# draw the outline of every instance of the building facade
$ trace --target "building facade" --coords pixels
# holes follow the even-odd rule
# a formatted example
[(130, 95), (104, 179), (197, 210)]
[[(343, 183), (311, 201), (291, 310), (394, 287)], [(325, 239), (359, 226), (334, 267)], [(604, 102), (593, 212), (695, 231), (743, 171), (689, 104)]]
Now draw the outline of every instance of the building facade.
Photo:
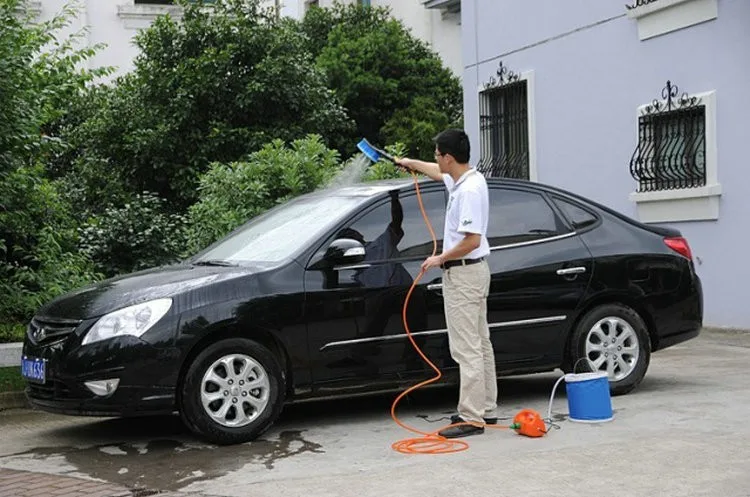
[(750, 328), (750, 307), (746, 302), (750, 265), (746, 264), (750, 199), (746, 182), (750, 177), (744, 148), (750, 136), (743, 116), (750, 114), (750, 103), (744, 83), (750, 80), (750, 58), (742, 54), (750, 39), (750, 2), (743, 0), (636, 0), (630, 6), (616, 1), (560, 1), (464, 0), (462, 11), (465, 107), (465, 124), (475, 150), (472, 162), (488, 174), (524, 178), (568, 189), (645, 222), (676, 227), (688, 238), (705, 291), (705, 323), (709, 326)]
[[(113, 66), (116, 71), (109, 79), (130, 71), (138, 51), (132, 41), (137, 31), (150, 25), (158, 15), (168, 13), (179, 18), (180, 9), (171, 4), (172, 0), (77, 0), (78, 16), (64, 32), (68, 33), (79, 32), (88, 25), (88, 34), (79, 43), (91, 46), (104, 43), (105, 48), (99, 51), (96, 56), (88, 61), (89, 67)], [(390, 6), (394, 16), (402, 20), (415, 36), (430, 44), (457, 76), (462, 73), (460, 23), (460, 0), (371, 0), (372, 6)], [(317, 3), (306, 0), (262, 0), (266, 7), (278, 9), (280, 15), (300, 19), (311, 6), (316, 4), (322, 7), (333, 5), (333, 0), (321, 0)], [(70, 0), (27, 0), (26, 5), (41, 20), (47, 20), (60, 13), (65, 6), (70, 4)], [(343, 0), (343, 3), (370, 3), (370, 0)]]

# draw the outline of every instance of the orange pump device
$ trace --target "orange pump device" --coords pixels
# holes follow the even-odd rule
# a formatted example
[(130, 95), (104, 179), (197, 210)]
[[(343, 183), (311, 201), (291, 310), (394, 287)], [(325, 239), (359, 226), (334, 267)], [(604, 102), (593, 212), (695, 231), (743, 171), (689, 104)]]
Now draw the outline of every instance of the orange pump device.
[(530, 437), (543, 437), (547, 432), (544, 422), (539, 413), (531, 409), (522, 409), (514, 418), (510, 428), (516, 430), (516, 433)]

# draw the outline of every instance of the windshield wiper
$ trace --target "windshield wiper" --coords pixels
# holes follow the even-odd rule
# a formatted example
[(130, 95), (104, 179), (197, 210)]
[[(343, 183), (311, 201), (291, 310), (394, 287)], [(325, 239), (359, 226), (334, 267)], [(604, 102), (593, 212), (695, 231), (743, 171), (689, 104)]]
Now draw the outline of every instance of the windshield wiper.
[(210, 260), (198, 261), (193, 263), (194, 265), (203, 266), (214, 266), (235, 267), (239, 265), (229, 261), (215, 259), (217, 260)]

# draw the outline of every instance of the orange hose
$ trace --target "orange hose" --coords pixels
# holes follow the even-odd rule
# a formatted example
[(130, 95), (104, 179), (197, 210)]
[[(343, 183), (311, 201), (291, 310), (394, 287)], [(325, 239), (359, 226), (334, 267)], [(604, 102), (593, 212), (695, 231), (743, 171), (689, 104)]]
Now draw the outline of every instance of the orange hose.
[[(468, 449), (468, 443), (455, 439), (449, 439), (438, 434), (444, 429), (449, 427), (469, 424), (497, 429), (510, 429), (508, 425), (491, 425), (470, 423), (466, 422), (447, 425), (434, 432), (424, 432), (408, 426), (399, 420), (395, 413), (396, 407), (400, 400), (411, 392), (421, 387), (437, 381), (442, 377), (442, 373), (426, 356), (417, 345), (412, 336), (407, 321), (407, 309), (409, 300), (415, 287), (424, 274), (424, 270), (420, 270), (420, 272), (413, 282), (406, 296), (402, 311), (403, 324), (407, 335), (413, 346), (425, 362), (436, 372), (436, 376), (415, 385), (402, 392), (394, 401), (391, 408), (391, 417), (398, 425), (407, 430), (423, 436), (401, 440), (392, 444), (392, 448), (399, 452), (407, 454), (442, 454), (459, 452)], [(433, 248), (432, 257), (436, 254), (437, 247), (436, 236), (424, 208), (418, 182), (417, 176), (412, 170), (411, 174), (414, 180), (419, 206), (425, 222), (433, 240)]]

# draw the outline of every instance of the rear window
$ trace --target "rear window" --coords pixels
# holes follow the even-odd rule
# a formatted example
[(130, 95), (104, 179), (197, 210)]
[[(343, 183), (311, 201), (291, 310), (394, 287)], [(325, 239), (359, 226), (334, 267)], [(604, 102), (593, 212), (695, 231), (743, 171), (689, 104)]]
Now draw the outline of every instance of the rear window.
[(580, 229), (595, 224), (597, 220), (596, 216), (587, 210), (573, 203), (558, 197), (553, 197), (553, 201), (572, 225), (574, 229)]

